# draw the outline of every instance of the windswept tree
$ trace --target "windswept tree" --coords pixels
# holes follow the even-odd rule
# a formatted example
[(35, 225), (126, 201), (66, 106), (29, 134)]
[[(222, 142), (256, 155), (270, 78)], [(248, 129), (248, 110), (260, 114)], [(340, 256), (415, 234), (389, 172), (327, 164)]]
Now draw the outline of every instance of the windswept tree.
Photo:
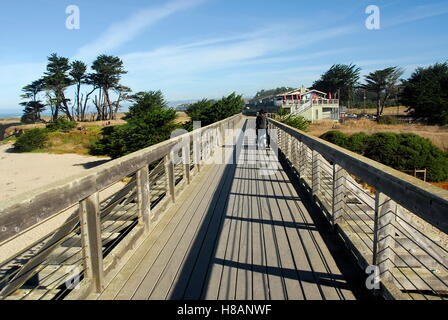
[(331, 93), (334, 98), (340, 99), (342, 103), (349, 105), (352, 99), (354, 89), (357, 85), (360, 77), (361, 68), (353, 64), (346, 65), (344, 64), (335, 64), (326, 72), (321, 76), (321, 78), (313, 83), (313, 88), (324, 92)]
[(408, 80), (403, 81), (403, 90), (401, 94), (402, 103), (409, 108), (410, 113), (414, 118), (426, 121), (430, 124), (443, 125), (448, 124), (448, 62), (443, 63), (437, 63), (425, 68), (417, 68)]
[(99, 95), (95, 98), (95, 102), (98, 112), (98, 116), (100, 120), (110, 120), (114, 118), (114, 106), (110, 97), (110, 89), (117, 88), (120, 84), (120, 80), (122, 75), (127, 73), (124, 69), (122, 60), (119, 57), (106, 55), (99, 55), (92, 65), (92, 70), (96, 71), (92, 74), (91, 79), (95, 86), (100, 89)]
[(168, 108), (168, 105), (161, 91), (146, 91), (144, 92), (139, 92), (132, 96), (131, 98), (134, 102), (132, 106), (130, 106), (129, 110), (124, 119), (135, 118), (142, 114), (156, 110)]
[(377, 116), (378, 118), (382, 115), (387, 101), (393, 94), (397, 93), (398, 87), (398, 83), (400, 78), (403, 74), (403, 70), (397, 67), (390, 67), (385, 69), (375, 71), (366, 76), (365, 77), (365, 84), (361, 85), (361, 88), (376, 94), (376, 98)]
[(119, 84), (119, 85), (113, 88), (113, 90), (117, 96), (117, 98), (115, 102), (113, 102), (114, 107), (113, 118), (114, 119), (116, 119), (118, 113), (121, 107), (121, 103), (127, 101), (132, 101), (132, 94), (131, 96), (132, 91), (129, 87)]
[(76, 87), (75, 94), (75, 102), (74, 106), (75, 106), (74, 110), (72, 114), (76, 115), (78, 121), (82, 121), (82, 103), (81, 90), (81, 86), (86, 83), (88, 79), (87, 70), (87, 66), (84, 62), (80, 61), (73, 61), (70, 66), (71, 66), (70, 74)]
[[(197, 102), (193, 104), (188, 107), (186, 112), (190, 117), (194, 121), (201, 121), (201, 125), (205, 126), (210, 124), (224, 119), (229, 117), (242, 111), (245, 103), (241, 95), (237, 95), (236, 93), (233, 93), (217, 101), (213, 100), (204, 99)], [(188, 129), (192, 128), (191, 122), (185, 125)]]
[(278, 88), (266, 90), (263, 89), (257, 92), (251, 101), (256, 101), (261, 100), (265, 98), (270, 96), (279, 94), (290, 91), (294, 90), (296, 88), (288, 87), (280, 87)]
[(91, 153), (98, 155), (107, 155), (113, 158), (117, 158), (122, 156), (163, 141), (169, 139), (173, 130), (180, 128), (174, 121), (177, 116), (175, 110), (168, 107), (162, 95), (159, 91), (152, 91), (148, 92), (141, 92), (137, 93), (134, 99), (135, 103), (131, 106), (126, 118), (127, 124), (103, 128), (102, 133), (103, 138), (93, 146)]
[(69, 59), (64, 57), (59, 57), (55, 52), (48, 57), (47, 71), (44, 74), (43, 80), (46, 88), (52, 93), (52, 98), (54, 105), (54, 112), (52, 116), (53, 120), (57, 120), (59, 111), (61, 111), (65, 113), (69, 120), (73, 120), (68, 103), (69, 99), (66, 99), (65, 95), (65, 91), (67, 87), (71, 86), (72, 80), (69, 76), (69, 72), (71, 68), (69, 63)]
[(39, 79), (24, 87), (23, 87), (22, 91), (24, 92), (21, 96), (22, 99), (27, 99), (27, 101), (20, 103), (20, 105), (24, 106), (23, 115), (21, 121), (25, 123), (34, 123), (41, 120), (41, 112), (45, 111), (45, 106), (38, 98), (38, 94), (42, 92), (44, 87), (44, 83), (42, 79)]

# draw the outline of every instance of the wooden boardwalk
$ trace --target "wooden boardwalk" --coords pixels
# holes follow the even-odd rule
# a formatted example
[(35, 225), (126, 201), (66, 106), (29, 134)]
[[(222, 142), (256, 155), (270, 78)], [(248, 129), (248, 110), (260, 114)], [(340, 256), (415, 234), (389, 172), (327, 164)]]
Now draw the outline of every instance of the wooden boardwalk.
[[(221, 164), (205, 165), (194, 180), (176, 200), (176, 204), (168, 209), (161, 220), (137, 249), (130, 259), (100, 295), (90, 295), (90, 299), (280, 299), (330, 299), (335, 300), (356, 298), (351, 285), (340, 270), (332, 251), (327, 245), (299, 195), (281, 165), (269, 175), (263, 175), (260, 167), (264, 161), (277, 161), (272, 152), (252, 148), (251, 141), (246, 140), (238, 156), (239, 160), (236, 164)], [(253, 120), (247, 120), (245, 128), (253, 128)]]

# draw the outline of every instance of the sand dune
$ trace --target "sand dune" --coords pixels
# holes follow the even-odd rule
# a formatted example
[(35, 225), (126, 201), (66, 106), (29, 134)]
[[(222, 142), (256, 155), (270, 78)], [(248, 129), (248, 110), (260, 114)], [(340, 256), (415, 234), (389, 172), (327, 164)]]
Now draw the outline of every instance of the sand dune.
[(12, 145), (4, 145), (0, 147), (0, 202), (23, 193), (27, 192), (68, 177), (82, 173), (89, 169), (108, 161), (108, 159), (72, 154), (57, 155), (53, 154), (37, 153), (12, 153)]

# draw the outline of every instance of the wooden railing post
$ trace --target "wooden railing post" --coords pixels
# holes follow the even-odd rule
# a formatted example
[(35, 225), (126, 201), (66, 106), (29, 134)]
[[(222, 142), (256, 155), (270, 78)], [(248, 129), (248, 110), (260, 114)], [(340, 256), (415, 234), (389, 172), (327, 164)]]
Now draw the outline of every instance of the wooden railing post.
[(99, 198), (99, 193), (96, 192), (79, 203), (79, 212), (81, 231), (81, 235), (83, 258), (86, 277), (87, 280), (92, 282), (94, 291), (99, 294), (103, 289), (104, 283), (103, 254), (102, 251), (101, 226), (100, 221)]
[(333, 164), (333, 174), (332, 211), (332, 221), (333, 227), (340, 222), (343, 213), (345, 209), (345, 198), (346, 178), (347, 172), (343, 168), (336, 164)]
[(225, 131), (224, 124), (221, 124), (220, 127), (220, 145), (221, 147), (225, 147)]
[(287, 157), (286, 150), (285, 151), (286, 147), (286, 134), (282, 129), (280, 134), (281, 144), (281, 148), (283, 155), (284, 153), (285, 158)]
[(307, 151), (308, 153), (307, 147), (305, 143), (301, 142), (300, 149), (300, 172), (301, 178), (304, 178), (307, 172), (308, 165), (307, 156)]
[(188, 185), (191, 181), (190, 172), (190, 141), (187, 141), (183, 147), (182, 150), (184, 169), (184, 176)]
[(302, 175), (303, 170), (302, 165), (303, 167), (302, 156), (302, 146), (303, 142), (299, 140), (297, 142), (297, 164), (296, 168), (300, 176)]
[(165, 168), (166, 178), (167, 194), (170, 196), (173, 203), (175, 202), (175, 183), (174, 168), (174, 164), (172, 160), (172, 156), (173, 155), (169, 154), (165, 157)]
[(201, 166), (201, 146), (202, 142), (201, 138), (201, 134), (196, 135), (193, 136), (193, 157), (195, 165), (197, 169), (197, 172), (200, 172)]
[(379, 274), (381, 281), (390, 281), (393, 279), (392, 274), (392, 269), (395, 264), (395, 255), (394, 250), (395, 242), (394, 238), (395, 234), (395, 230), (394, 223), (396, 215), (397, 206), (395, 202), (385, 194), (377, 190), (375, 201), (374, 239), (373, 244), (373, 258), (372, 264), (375, 265), (379, 268)]
[(312, 192), (314, 196), (317, 196), (320, 191), (321, 179), (321, 156), (317, 151), (313, 150), (312, 151)]
[(298, 166), (298, 145), (299, 141), (294, 138), (293, 137), (292, 148), (292, 162), (294, 167), (297, 168)]
[(151, 210), (150, 193), (149, 176), (149, 170), (148, 166), (146, 166), (137, 171), (136, 179), (137, 178), (138, 203), (138, 214), (139, 224), (144, 227), (145, 232), (149, 231), (150, 218)]
[(286, 153), (287, 157), (290, 161), (292, 164), (292, 154), (291, 150), (292, 144), (292, 139), (291, 135), (287, 134), (286, 135)]

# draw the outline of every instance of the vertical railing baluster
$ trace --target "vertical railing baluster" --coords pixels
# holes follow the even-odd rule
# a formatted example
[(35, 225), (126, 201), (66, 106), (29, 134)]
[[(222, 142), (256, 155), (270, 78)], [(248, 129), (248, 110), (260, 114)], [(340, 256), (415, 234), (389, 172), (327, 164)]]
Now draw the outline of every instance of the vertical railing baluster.
[(166, 179), (167, 193), (170, 196), (173, 203), (175, 202), (175, 183), (174, 168), (174, 164), (172, 160), (173, 158), (171, 154), (169, 154), (165, 156), (165, 167)]
[(346, 178), (347, 172), (343, 168), (336, 164), (333, 164), (333, 180), (332, 214), (332, 222), (333, 226), (337, 225), (340, 221), (343, 213), (345, 209), (345, 198)]
[(96, 192), (79, 203), (79, 213), (80, 221), (83, 258), (86, 277), (87, 280), (92, 282), (95, 293), (99, 293), (103, 290), (104, 282), (104, 274), (103, 261), (102, 244), (100, 219), (99, 198), (99, 193)]
[(375, 200), (374, 236), (373, 243), (373, 251), (372, 264), (379, 268), (380, 281), (390, 281), (393, 279), (392, 270), (395, 264), (395, 255), (394, 250), (395, 242), (394, 238), (395, 234), (395, 230), (394, 223), (396, 215), (397, 206), (395, 202), (385, 194), (377, 190)]
[(197, 168), (197, 172), (200, 172), (201, 166), (201, 146), (202, 142), (201, 135), (200, 133), (198, 134), (193, 135), (194, 142), (193, 145), (193, 157), (196, 168)]
[(150, 218), (151, 210), (150, 193), (149, 176), (149, 170), (148, 166), (146, 166), (138, 170), (136, 175), (137, 179), (137, 183), (138, 209), (138, 214), (139, 224), (144, 227), (145, 232), (149, 231)]
[(313, 196), (318, 196), (319, 192), (320, 192), (321, 178), (321, 154), (314, 150), (312, 150), (312, 192)]
[(306, 145), (303, 141), (301, 144), (301, 151), (300, 149), (301, 155), (301, 177), (302, 179), (306, 177), (308, 168), (308, 163), (307, 154), (308, 150)]
[(190, 143), (189, 138), (188, 140), (184, 145), (182, 148), (183, 162), (183, 166), (184, 176), (187, 183), (188, 184), (190, 184), (191, 180), (190, 171)]
[(302, 154), (302, 146), (303, 142), (299, 140), (297, 142), (297, 166), (296, 168), (299, 174), (299, 176), (302, 176), (303, 169)]

